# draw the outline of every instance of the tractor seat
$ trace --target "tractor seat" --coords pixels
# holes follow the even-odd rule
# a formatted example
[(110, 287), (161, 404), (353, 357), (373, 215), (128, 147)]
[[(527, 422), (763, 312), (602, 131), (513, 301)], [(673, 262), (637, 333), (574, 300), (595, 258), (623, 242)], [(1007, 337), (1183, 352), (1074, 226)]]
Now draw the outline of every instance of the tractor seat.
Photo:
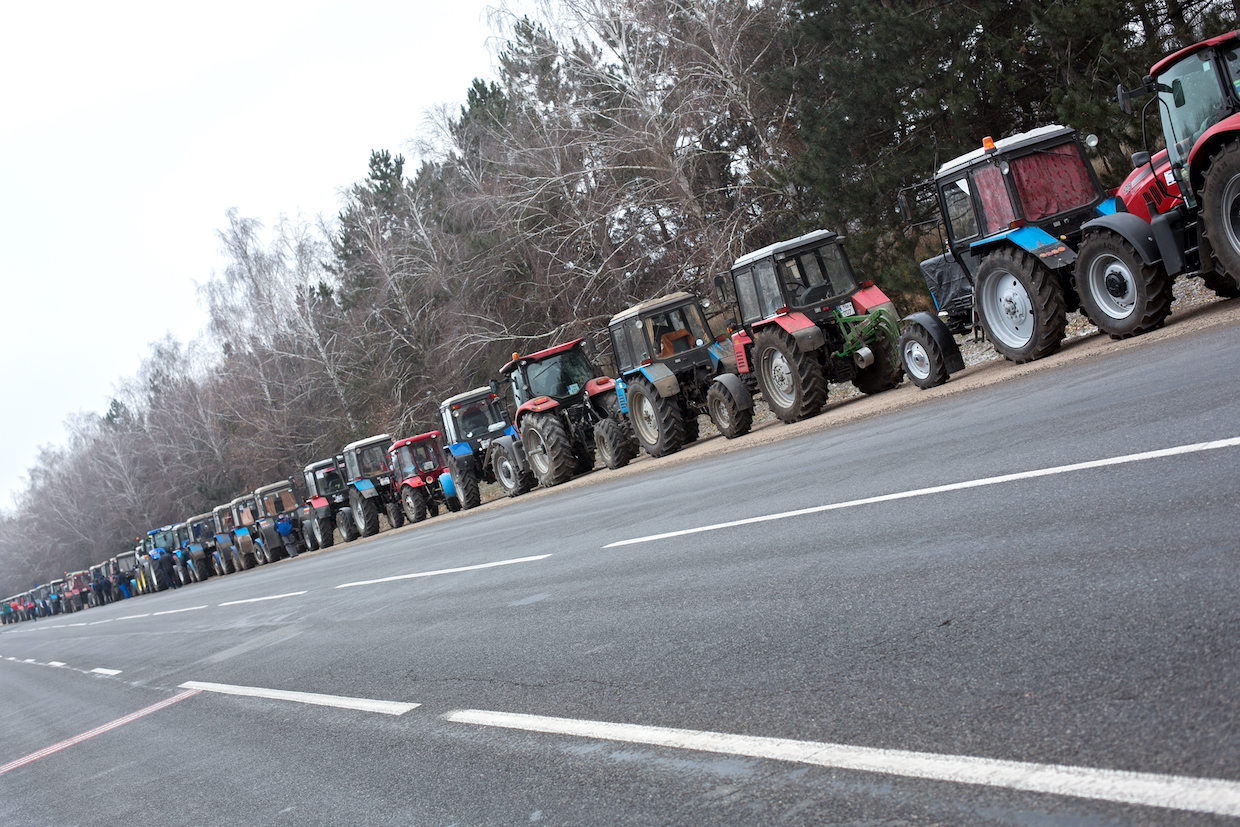
[(659, 358), (666, 358), (678, 353), (689, 350), (691, 346), (690, 341), (690, 334), (688, 330), (678, 330), (661, 336)]

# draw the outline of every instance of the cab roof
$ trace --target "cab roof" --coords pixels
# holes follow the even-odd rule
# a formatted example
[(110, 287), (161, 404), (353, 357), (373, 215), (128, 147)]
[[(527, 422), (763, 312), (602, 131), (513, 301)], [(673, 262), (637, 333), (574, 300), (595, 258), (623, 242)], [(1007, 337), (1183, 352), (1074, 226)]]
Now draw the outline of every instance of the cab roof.
[(386, 442), (390, 444), (392, 437), (388, 434), (381, 434), (352, 442), (345, 446), (343, 451), (348, 451), (357, 450), (375, 444)]
[(936, 178), (962, 170), (984, 158), (998, 155), (1020, 149), (1027, 145), (1033, 145), (1061, 135), (1068, 135), (1074, 132), (1072, 128), (1056, 124), (1052, 124), (1000, 139), (996, 141), (994, 150), (986, 150), (983, 146), (955, 158), (942, 165), (936, 174)]
[(281, 482), (268, 485), (257, 489), (254, 493), (256, 497), (262, 497), (271, 492), (282, 490), (292, 490), (292, 486), (290, 482), (286, 480)]
[(1205, 40), (1182, 49), (1158, 61), (1150, 70), (1150, 77), (1157, 77), (1173, 64), (1186, 57), (1197, 52), (1209, 49), (1231, 40), (1240, 38), (1240, 30), (1235, 30), (1226, 34)]
[(671, 306), (683, 304), (687, 301), (697, 301), (697, 297), (687, 292), (681, 291), (650, 299), (633, 306), (613, 316), (608, 324), (610, 325), (653, 309), (666, 305)]
[(426, 441), (437, 440), (440, 436), (440, 431), (433, 431), (410, 437), (401, 439), (392, 445), (389, 451), (394, 451), (400, 447)]
[(558, 345), (524, 356), (516, 356), (499, 370), (504, 377), (510, 375), (518, 366), (538, 361), (560, 353), (565, 352), (580, 344), (584, 339), (579, 337), (569, 342)]
[(815, 244), (819, 244), (832, 241), (839, 237), (835, 232), (824, 229), (820, 229), (792, 239), (775, 243), (747, 254), (735, 260), (732, 269), (746, 265), (763, 258), (777, 254), (781, 252)]
[(462, 403), (468, 401), (472, 401), (476, 398), (490, 397), (493, 394), (489, 386), (484, 386), (472, 390), (461, 393), (444, 400), (440, 404), (440, 408), (445, 409), (449, 408), (453, 405)]

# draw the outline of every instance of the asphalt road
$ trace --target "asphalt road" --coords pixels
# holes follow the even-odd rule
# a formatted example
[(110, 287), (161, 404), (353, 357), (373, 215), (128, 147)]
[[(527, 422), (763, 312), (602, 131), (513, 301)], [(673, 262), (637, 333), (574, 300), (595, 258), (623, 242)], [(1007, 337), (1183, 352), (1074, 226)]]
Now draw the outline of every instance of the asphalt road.
[[(19, 824), (249, 824), (1022, 825), (1026, 827), (1236, 824), (1240, 808), (1240, 337), (1229, 327), (1114, 353), (812, 434), (612, 479), (465, 515), (179, 590), (0, 630), (0, 822)], [(197, 690), (204, 683), (417, 704), (416, 708), (368, 710)]]

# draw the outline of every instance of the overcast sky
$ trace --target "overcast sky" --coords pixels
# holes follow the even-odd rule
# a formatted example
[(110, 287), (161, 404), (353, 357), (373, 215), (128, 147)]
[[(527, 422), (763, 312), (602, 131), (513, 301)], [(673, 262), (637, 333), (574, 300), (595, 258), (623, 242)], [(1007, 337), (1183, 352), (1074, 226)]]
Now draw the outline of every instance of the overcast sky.
[(51, 2), (9, 3), (0, 15), (0, 264), (7, 347), (0, 376), (4, 404), (0, 405), (0, 508), (9, 508), (41, 445), (66, 443), (65, 420), (76, 411), (105, 412), (116, 382), (134, 374), (150, 343), (171, 330), (183, 343), (197, 336), (204, 319), (194, 288), (223, 267), (216, 236), (230, 207), (271, 227), (280, 215), (335, 215), (341, 191), (365, 176), (371, 149), (387, 149), (412, 157), (409, 148), (428, 110), (444, 103), (459, 106), (473, 77), (493, 77), (486, 2), (445, 2), (219, 0), (205, 5), (119, 0), (108, 2)]

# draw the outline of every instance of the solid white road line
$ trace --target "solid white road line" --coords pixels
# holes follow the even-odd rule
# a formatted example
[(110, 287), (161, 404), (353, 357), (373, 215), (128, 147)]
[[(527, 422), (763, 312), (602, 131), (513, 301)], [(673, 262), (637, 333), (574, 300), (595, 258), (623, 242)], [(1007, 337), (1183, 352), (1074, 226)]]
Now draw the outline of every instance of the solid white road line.
[(196, 690), (183, 692), (155, 704), (63, 741), (0, 766), (1, 775), (37, 760), (138, 719), (200, 693)]
[(218, 604), (220, 606), (228, 606), (266, 601), (279, 599), (306, 594), (307, 592), (305, 590), (301, 591), (276, 595), (231, 601)]
[(1090, 768), (872, 748), (711, 732), (461, 709), (442, 716), (454, 722), (767, 759), (941, 781), (988, 786), (1121, 803), (1233, 816), (1240, 815), (1240, 782)]
[(105, 668), (95, 668), (89, 671), (92, 673), (110, 676), (114, 676), (120, 674), (122, 670), (109, 669)]
[(153, 613), (153, 616), (157, 616), (166, 615), (185, 612), (203, 609), (208, 607), (205, 605), (197, 606), (179, 609), (162, 611)]
[(477, 570), (547, 559), (551, 554), (540, 555), (448, 569), (393, 576), (377, 579), (353, 582), (338, 585), (334, 588), (343, 588), (381, 583)]
[(419, 706), (417, 703), (406, 703), (321, 694), (192, 681), (188, 681), (178, 687), (184, 689), (193, 689), (223, 694), (253, 697), (373, 712), (391, 715), (401, 715)]
[(605, 549), (677, 537), (686, 535), (867, 505), (1000, 484), (1010, 482), (1187, 454), (1240, 446), (1240, 437), (1193, 444), (1105, 459), (961, 482), (800, 509), (619, 541), (604, 545)]
[(124, 616), (116, 619), (118, 620), (131, 619), (135, 619), (149, 617), (151, 613), (141, 614), (128, 616)]

